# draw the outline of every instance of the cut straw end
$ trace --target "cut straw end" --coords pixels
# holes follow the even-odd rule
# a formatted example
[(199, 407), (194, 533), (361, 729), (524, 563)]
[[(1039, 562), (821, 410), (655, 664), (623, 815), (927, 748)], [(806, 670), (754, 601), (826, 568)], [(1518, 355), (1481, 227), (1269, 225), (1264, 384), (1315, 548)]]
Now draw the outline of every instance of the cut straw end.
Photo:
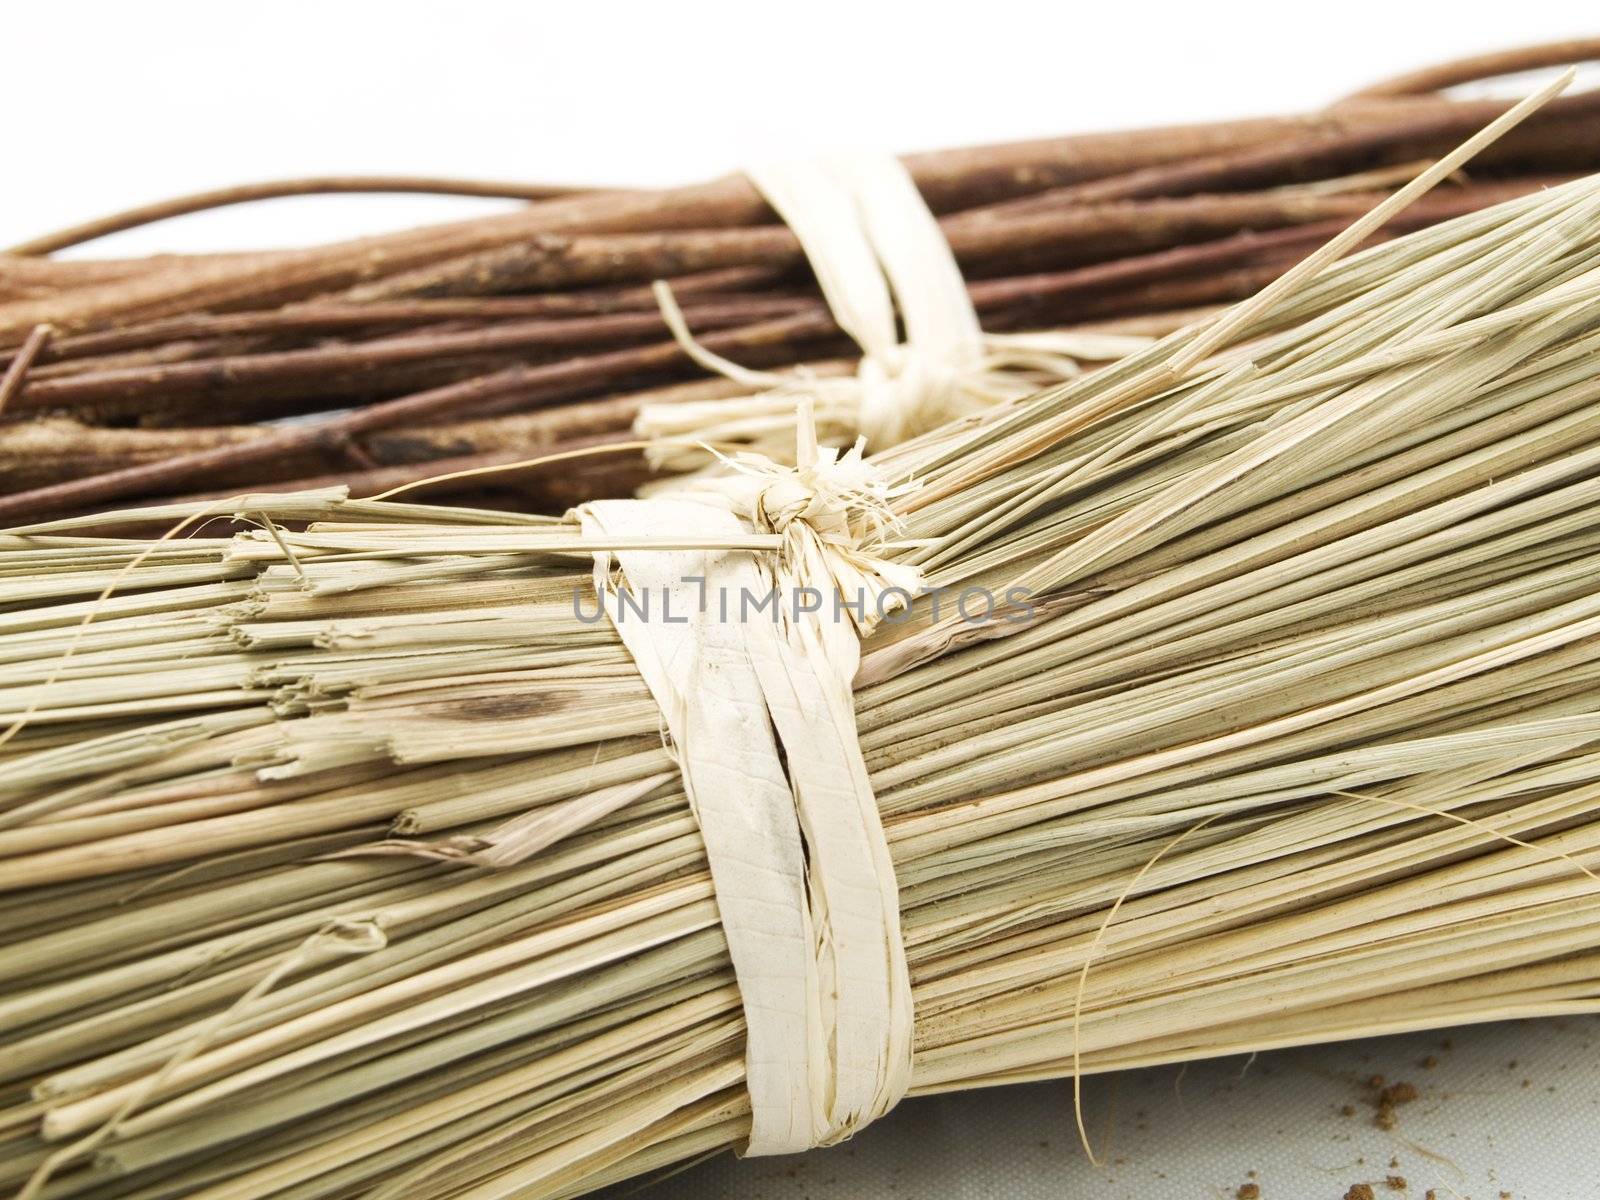
[(1449, 153), (1439, 159), (1312, 254), (1251, 297), (1220, 315), (1213, 323), (1199, 330), (1193, 340), (1167, 360), (1166, 366), (1172, 374), (1183, 374), (1226, 344), (1245, 327), (1388, 222), (1482, 151), (1564, 91), (1577, 76), (1575, 65), (1564, 71), (1557, 79), (1516, 104)]

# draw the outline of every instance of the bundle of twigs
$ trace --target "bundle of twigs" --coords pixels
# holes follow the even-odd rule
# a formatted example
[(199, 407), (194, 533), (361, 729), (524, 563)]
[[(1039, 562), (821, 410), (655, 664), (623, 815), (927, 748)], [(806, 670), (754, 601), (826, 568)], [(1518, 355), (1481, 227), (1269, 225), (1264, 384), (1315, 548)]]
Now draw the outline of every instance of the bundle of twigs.
[[(727, 396), (735, 386), (702, 378), (666, 333), (648, 284), (667, 278), (706, 347), (751, 366), (819, 366), (852, 352), (811, 283), (798, 244), (742, 176), (665, 191), (583, 191), (418, 179), (318, 179), (234, 189), (158, 204), (22, 244), (0, 259), (0, 343), (12, 369), (0, 435), (0, 521), (87, 511), (114, 501), (213, 494), (246, 486), (346, 482), (361, 496), (430, 477), (626, 438), (641, 403)], [(1449, 99), (1439, 89), (1468, 80), (1596, 56), (1593, 39), (1484, 56), (1370, 88), (1318, 114), (1084, 136), (916, 155), (906, 161), (960, 261), (986, 329), (1083, 327), (1165, 334), (1197, 309), (1251, 294), (1406, 176), (1502, 109), (1498, 102)], [(276, 195), (367, 188), (497, 194), (531, 201), (518, 212), (299, 251), (61, 262), (41, 256), (114, 230), (205, 207)], [(1563, 100), (1474, 163), (1473, 176), (1409, 210), (1388, 232), (1426, 225), (1600, 167), (1600, 92)], [(497, 475), (498, 500), (553, 511), (584, 498), (629, 493), (648, 473), (638, 455), (583, 459), (564, 471)], [(456, 477), (433, 493), (482, 491)], [(289, 427), (263, 420), (316, 416)]]
[[(1600, 176), (1464, 216), (1292, 278), (1236, 311), (1029, 401), (879, 455), (894, 519), (861, 542), (947, 590), (865, 640), (854, 707), (893, 859), (916, 1008), (914, 1091), (927, 1092), (1441, 1024), (1600, 1008), (1600, 533)], [(79, 537), (88, 517), (13, 531), (0, 564), (0, 715), (13, 721), (0, 763), (1, 1181), (83, 1199), (568, 1196), (740, 1142), (748, 1131), (742, 1017), (702, 846), (652, 700), (611, 625), (578, 618), (598, 543), (569, 520), (348, 498), (336, 490), (132, 511), (119, 521), (187, 519), (183, 540)], [(949, 608), (963, 590), (1030, 601), (977, 624)], [(251, 533), (207, 538), (204, 520), (225, 511), (255, 522)]]

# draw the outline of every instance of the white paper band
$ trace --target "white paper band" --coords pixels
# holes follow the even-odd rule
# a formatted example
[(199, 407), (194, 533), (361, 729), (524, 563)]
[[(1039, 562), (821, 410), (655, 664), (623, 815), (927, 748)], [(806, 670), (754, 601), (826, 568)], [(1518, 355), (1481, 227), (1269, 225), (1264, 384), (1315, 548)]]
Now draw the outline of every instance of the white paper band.
[[(961, 378), (979, 365), (984, 354), (980, 327), (954, 256), (908, 172), (894, 157), (857, 155), (816, 162), (778, 163), (752, 168), (747, 174), (801, 242), (836, 321), (862, 348), (858, 429), (871, 448), (883, 448), (959, 413), (961, 407)], [(905, 322), (906, 342), (900, 344), (896, 322), (896, 303)]]
[[(863, 586), (863, 605), (876, 606), (890, 582), (839, 533), (850, 517), (793, 474), (736, 477), (733, 488), (705, 500), (600, 501), (579, 509), (585, 534), (601, 541), (624, 537), (732, 537), (756, 527), (784, 534), (783, 552), (622, 551), (615, 556), (632, 597), (625, 604), (612, 586), (609, 554), (597, 553), (596, 589), (662, 710), (677, 751), (686, 792), (700, 825), (748, 1029), (747, 1082), (752, 1110), (751, 1155), (789, 1153), (841, 1140), (893, 1107), (909, 1085), (912, 1031), (911, 999), (893, 869), (855, 729), (851, 685), (859, 657), (858, 633), (831, 602), (833, 590)], [(792, 598), (805, 586), (827, 592), (821, 612), (796, 614)], [(777, 608), (751, 612), (742, 599), (776, 594)]]
[[(1043, 333), (984, 336), (952, 251), (906, 169), (892, 156), (857, 155), (757, 166), (747, 174), (799, 240), (837, 324), (855, 340), (863, 354), (855, 376), (821, 378), (748, 370), (698, 346), (664, 284), (657, 287), (664, 315), (680, 345), (703, 366), (763, 394), (698, 403), (646, 405), (634, 426), (643, 438), (741, 442), (771, 457), (785, 457), (798, 393), (812, 399), (824, 441), (847, 445), (861, 435), (874, 452), (972, 412), (1017, 398), (1079, 373), (1077, 358), (1111, 359), (1145, 345), (1148, 339)], [(657, 463), (682, 469), (696, 464), (696, 451), (663, 444), (651, 453)], [(906, 334), (903, 344), (898, 336), (897, 310)]]

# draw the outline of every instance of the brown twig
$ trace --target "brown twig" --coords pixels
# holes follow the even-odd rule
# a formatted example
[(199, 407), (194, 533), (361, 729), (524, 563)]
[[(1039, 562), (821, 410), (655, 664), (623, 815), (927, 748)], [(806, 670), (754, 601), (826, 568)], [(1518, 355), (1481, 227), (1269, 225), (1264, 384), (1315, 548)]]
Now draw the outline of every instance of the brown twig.
[(42, 324), (34, 328), (14, 355), (0, 380), (0, 414), (4, 413), (7, 405), (21, 389), (31, 366), (53, 332), (50, 326)]
[[(1461, 137), (1477, 130), (1511, 107), (1508, 101), (1447, 102), (1408, 102), (1376, 128), (1363, 128), (1330, 136), (1309, 137), (1157, 167), (1038, 194), (1006, 206), (1004, 211), (1023, 212), (1062, 202), (1089, 203), (1276, 186), (1382, 165), (1389, 161), (1425, 157), (1452, 147)], [(1600, 163), (1600, 94), (1600, 90), (1558, 100), (1482, 155), (1482, 163), (1502, 162), (1553, 134), (1562, 154), (1560, 170), (1580, 170)]]
[[(656, 337), (660, 324), (640, 282), (672, 274), (680, 294), (719, 276), (728, 292), (702, 291), (689, 321), (705, 343), (753, 365), (788, 365), (843, 341), (809, 286), (799, 287), (800, 249), (742, 178), (662, 192), (582, 194), (541, 201), (514, 213), (297, 251), (82, 265), (32, 298), (0, 304), (0, 341), (20, 341), (50, 303), (81, 333), (55, 338), (36, 358), (11, 408), (69, 407), (78, 413), (134, 415), (147, 422), (247, 419), (339, 403), (367, 406), (308, 425), (219, 439), (202, 430), (155, 431), (130, 462), (96, 436), (73, 461), (89, 478), (61, 478), (62, 467), (18, 463), (11, 487), (55, 474), (54, 480), (0, 502), (77, 506), (215, 482), (270, 479), (344, 463), (372, 471), (453, 457), (526, 452), (539, 422), (562, 415), (566, 437), (605, 436), (620, 430), (629, 397), (604, 394), (695, 373), (675, 346)], [(1372, 89), (1326, 114), (945, 151), (906, 159), (954, 245), (987, 328), (1040, 326), (1232, 299), (1269, 280), (1377, 197), (1295, 184), (1375, 170), (1435, 152), (1506, 106), (1411, 94), (1471, 77), (1590, 54), (1600, 40), (1473, 59)], [(1559, 173), (1600, 161), (1600, 97), (1588, 93), (1560, 102), (1558, 115), (1515, 135), (1500, 163), (1554, 163)], [(1469, 183), (1414, 210), (1394, 230), (1442, 219), (1543, 185), (1545, 177)], [(51, 271), (59, 264), (0, 257), (0, 292), (8, 264)], [(150, 461), (155, 433), (173, 433), (167, 457)], [(539, 361), (577, 347), (596, 351), (559, 361)], [(601, 284), (585, 292), (550, 293), (548, 289)], [(1226, 195), (1226, 189), (1265, 187), (1273, 191)], [(484, 298), (525, 288), (544, 294)]]
[[(546, 403), (578, 386), (602, 386), (685, 365), (688, 361), (676, 344), (669, 341), (535, 365), (517, 365), (444, 386), (351, 410), (320, 422), (274, 429), (261, 439), (120, 469), (0, 498), (0, 520), (14, 520), (22, 513), (80, 508), (131, 495), (170, 492), (207, 476), (229, 477), (243, 467), (269, 463), (296, 454), (339, 451), (348, 439), (381, 429), (458, 418), (464, 414), (487, 416)], [(796, 341), (806, 337), (825, 338), (833, 327), (827, 316), (805, 314), (704, 335), (702, 342), (714, 351), (757, 359), (777, 346), (787, 353)]]
[[(952, 219), (947, 226), (948, 239), (968, 268), (1021, 259), (1037, 264), (1099, 262), (1181, 245), (1203, 242), (1246, 231), (1260, 231), (1334, 221), (1345, 223), (1376, 206), (1386, 192), (1337, 192), (1325, 194), (1288, 189), (1076, 204), (1039, 209), (1022, 223), (984, 211)], [(1569, 177), (1529, 176), (1511, 180), (1465, 185), (1421, 202), (1427, 206), (1414, 212), (1416, 224), (1429, 223), (1512, 199)]]
[[(556, 445), (628, 431), (641, 406), (725, 398), (742, 393), (741, 385), (716, 376), (640, 391), (557, 405), (504, 416), (376, 431), (345, 446), (356, 446), (375, 466), (422, 466), (449, 458), (500, 453), (527, 459)], [(68, 418), (51, 417), (0, 425), (0, 478), (11, 491), (107, 472), (121, 466), (157, 462), (180, 455), (254, 441), (272, 434), (271, 426), (255, 424), (168, 429), (95, 427)], [(272, 469), (286, 478), (330, 469), (341, 453), (312, 453), (275, 460)], [(817, 377), (854, 371), (853, 359), (807, 361), (806, 370)]]
[[(157, 395), (169, 414), (191, 396), (242, 407), (228, 414), (233, 420), (259, 400), (289, 395), (304, 401), (395, 393), (405, 384), (423, 386), (461, 377), (457, 362), (541, 346), (580, 346), (654, 335), (660, 328), (652, 312), (633, 316), (519, 324), (306, 349), (216, 357), (166, 344), (161, 362), (83, 363), (38, 373), (27, 397), (31, 408), (105, 406), (101, 411), (123, 413)], [(1303, 195), (1291, 192), (1120, 202), (1038, 214), (1023, 222), (994, 222), (981, 212), (953, 220), (949, 234), (972, 266), (1002, 254), (1048, 264), (1095, 251), (1122, 255), (1121, 265), (1145, 279), (1180, 266), (1185, 257), (1127, 256), (1134, 250), (1228, 232), (1356, 217), (1379, 199), (1365, 194)], [(74, 341), (101, 348), (183, 332), (305, 327), (330, 329), (359, 322), (361, 306), (310, 306), (273, 313), (171, 320), (150, 325), (137, 339), (91, 334)], [(1423, 202), (1407, 219), (1408, 228), (1520, 195), (1546, 182), (1542, 177), (1469, 187)], [(374, 319), (510, 315), (547, 298), (531, 297), (494, 303), (485, 300), (379, 302), (371, 313)], [(777, 298), (731, 297), (690, 313), (697, 328), (733, 323), (734, 309), (745, 322), (802, 310), (815, 302)], [(1069, 280), (1071, 291), (1104, 290), (1103, 278), (1092, 273)], [(996, 293), (975, 282), (974, 299), (990, 308)], [(421, 361), (434, 369), (423, 375), (394, 367)], [(1039, 287), (1039, 272), (1026, 275), (1024, 286)], [(1206, 251), (1195, 262), (1212, 262)]]
[[(531, 366), (519, 365), (358, 409), (316, 424), (275, 430), (251, 441), (199, 449), (166, 459), (61, 482), (0, 498), (0, 519), (15, 519), (24, 512), (75, 510), (130, 495), (166, 493), (208, 473), (242, 483), (241, 468), (262, 467), (297, 455), (339, 453), (350, 438), (385, 429), (494, 414), (575, 399), (585, 392), (689, 366), (674, 342), (665, 342)], [(987, 325), (997, 329), (1044, 324), (1065, 310), (1078, 319), (1181, 308), (1224, 301), (1249, 294), (1343, 227), (1343, 222), (1324, 222), (1232, 237), (1069, 270), (971, 282), (969, 290)], [(826, 309), (817, 305), (788, 317), (705, 334), (701, 341), (714, 351), (768, 364), (796, 362), (801, 348), (838, 333)], [(1388, 228), (1390, 232), (1417, 227), (1476, 206), (1472, 195), (1437, 196), (1430, 207), (1414, 207)]]
[(244, 184), (194, 193), (139, 206), (31, 239), (10, 248), (3, 253), (22, 256), (44, 255), (115, 233), (198, 212), (269, 199), (322, 194), (400, 193), (463, 196), (539, 201), (575, 194), (585, 189), (556, 186), (416, 176), (320, 176)]
[[(1078, 196), (1104, 199), (1176, 194), (1304, 177), (1304, 173), (1426, 154), (1497, 116), (1506, 106), (1498, 101), (1457, 102), (1433, 95), (1346, 105), (1318, 114), (1042, 140), (909, 156), (905, 161), (935, 211), (948, 212), (1098, 180), (1114, 180)], [(520, 211), (235, 262), (207, 262), (147, 273), (60, 297), (31, 297), (0, 303), (0, 345), (14, 344), (37, 322), (77, 332), (103, 321), (148, 319), (201, 309), (221, 311), (286, 303), (545, 234), (648, 233), (674, 229), (734, 228), (769, 221), (769, 211), (746, 179), (734, 176), (704, 184), (648, 193), (590, 193), (537, 202)], [(1573, 123), (1598, 111), (1594, 93), (1558, 101), (1548, 116), (1509, 137), (1486, 162), (1540, 163), (1559, 170), (1593, 163), (1600, 150), (1593, 121)], [(1592, 40), (1498, 55), (1489, 66), (1592, 54)], [(1483, 72), (1485, 59), (1435, 69), (1430, 81)]]
[(58, 326), (77, 332), (111, 319), (152, 319), (199, 310), (225, 311), (275, 305), (353, 286), (366, 280), (537, 233), (580, 230), (615, 231), (747, 223), (765, 209), (742, 176), (695, 187), (648, 193), (592, 193), (535, 203), (515, 212), (359, 239), (330, 246), (286, 252), (252, 264), (213, 263), (143, 275), (84, 290), (55, 301), (16, 301), (0, 306), (0, 345), (13, 340), (12, 326), (34, 310), (55, 315)]
[[(1378, 201), (1377, 194), (1308, 195), (1288, 191), (1141, 199), (1094, 204), (1064, 203), (1057, 193), (1048, 205), (1036, 197), (1025, 208), (1007, 205), (973, 209), (942, 219), (942, 229), (959, 262), (968, 269), (1024, 255), (1036, 264), (1102, 260), (1128, 253), (1220, 236), (1237, 231), (1359, 215)], [(466, 296), (670, 277), (682, 273), (737, 266), (783, 271), (801, 267), (806, 259), (797, 238), (782, 225), (724, 230), (686, 230), (644, 235), (543, 236), (402, 273), (350, 291), (348, 300), (360, 302), (391, 300), (400, 297)], [(1526, 180), (1513, 184), (1481, 185), (1480, 206), (1533, 189), (1538, 182)]]
[[(512, 358), (660, 337), (664, 325), (658, 313), (642, 312), (559, 319), (506, 321), (458, 332), (415, 333), (373, 341), (106, 371), (34, 382), (18, 396), (17, 411), (91, 409), (133, 413), (142, 402), (159, 397), (166, 404), (197, 397), (240, 405), (284, 396), (325, 399), (370, 394), (385, 387), (389, 368), (424, 367), (446, 373), (462, 362)], [(821, 309), (818, 301), (755, 298), (736, 304), (699, 304), (692, 309), (696, 325), (710, 329)]]
[[(14, 301), (0, 306), (0, 346), (20, 338), (23, 329), (45, 319), (74, 332), (106, 320), (150, 319), (198, 309), (220, 311), (285, 303), (544, 234), (644, 233), (675, 229), (739, 227), (772, 220), (769, 209), (745, 177), (731, 176), (708, 183), (650, 193), (592, 193), (536, 203), (516, 212), (388, 234), (273, 256), (265, 262), (233, 264), (217, 263), (110, 283), (57, 301)], [(932, 208), (948, 212), (1068, 184), (1286, 138), (1397, 122), (1394, 117), (1356, 112), (1092, 135), (911, 156), (905, 160)]]
[[(450, 320), (480, 321), (545, 317), (556, 318), (659, 310), (654, 294), (649, 286), (597, 288), (539, 295), (485, 298), (405, 299), (393, 302), (355, 305), (338, 301), (316, 301), (275, 309), (229, 314), (196, 313), (53, 340), (42, 360), (51, 363), (86, 359), (191, 340), (222, 339), (240, 335), (312, 336), (421, 325)], [(723, 293), (739, 293), (771, 283), (774, 273), (764, 268), (737, 268), (670, 279), (676, 296), (728, 299)]]
[[(1068, 307), (1079, 316), (1108, 316), (1121, 313), (1188, 307), (1225, 300), (1236, 294), (1236, 288), (1216, 273), (1246, 269), (1251, 280), (1314, 249), (1345, 228), (1346, 220), (1327, 220), (1257, 232), (1249, 230), (1224, 238), (1067, 270), (976, 281), (969, 288), (980, 311), (1006, 311), (1006, 320), (1037, 319)], [(1477, 209), (1483, 196), (1459, 192), (1418, 202), (1385, 227), (1386, 234), (1404, 232)], [(1182, 298), (1169, 301), (1157, 297), (1168, 294)], [(1161, 291), (1169, 285), (1176, 291)]]
[[(1134, 198), (1261, 185), (1427, 153), (1505, 111), (1503, 102), (1413, 99), (1396, 108), (1361, 106), (1309, 116), (1070, 138), (914, 156), (906, 160), (933, 208), (946, 212), (1093, 180), (1107, 181), (1076, 193), (1078, 199)], [(41, 320), (75, 331), (109, 319), (149, 319), (197, 309), (228, 310), (285, 303), (545, 234), (645, 233), (676, 229), (740, 227), (771, 220), (765, 204), (742, 175), (704, 184), (650, 193), (591, 193), (535, 203), (517, 212), (389, 234), (242, 262), (213, 262), (106, 283), (56, 300), (23, 300), (0, 304), (0, 345), (14, 341)], [(1567, 169), (1590, 162), (1598, 150), (1593, 122), (1576, 127), (1562, 117), (1589, 117), (1600, 108), (1600, 97), (1590, 92), (1552, 104), (1550, 116), (1511, 136), (1495, 153), (1512, 162), (1532, 145)]]
[(1600, 38), (1582, 38), (1494, 52), (1436, 65), (1376, 83), (1348, 96), (1349, 100), (1411, 96), (1437, 92), (1450, 87), (1526, 71), (1600, 59)]
[[(76, 511), (127, 496), (170, 493), (201, 477), (243, 483), (290, 459), (341, 453), (348, 440), (399, 427), (413, 432), (425, 424), (484, 417), (573, 399), (583, 393), (664, 372), (693, 369), (675, 342), (658, 343), (531, 366), (519, 365), (397, 399), (382, 401), (312, 424), (271, 429), (250, 440), (217, 445), (0, 497), (0, 520), (15, 520), (25, 513)], [(987, 323), (998, 329), (1044, 323), (1051, 311), (1066, 307), (1090, 316), (1184, 307), (1235, 297), (1269, 279), (1328, 235), (1328, 228), (1314, 226), (1235, 238), (1087, 268), (1010, 279), (974, 281), (970, 290)], [(699, 340), (715, 352), (760, 365), (795, 363), (802, 347), (839, 336), (830, 316), (819, 304), (815, 310), (772, 321), (705, 333)]]
[(351, 289), (342, 299), (359, 303), (417, 297), (480, 295), (638, 281), (736, 267), (794, 268), (804, 263), (804, 254), (795, 236), (781, 224), (719, 229), (696, 229), (643, 234), (581, 235), (542, 234), (504, 246), (438, 262)]
[[(501, 450), (391, 466), (377, 466), (354, 472), (339, 472), (295, 478), (276, 485), (284, 490), (311, 490), (345, 485), (354, 497), (372, 497), (404, 486), (410, 493), (406, 499), (474, 494), (512, 492), (542, 508), (560, 510), (588, 500), (631, 496), (641, 484), (656, 476), (637, 449), (583, 458), (581, 470), (553, 470), (548, 466), (528, 465), (529, 454), (515, 450)], [(626, 430), (610, 434), (545, 444), (537, 453), (557, 453), (630, 440)], [(225, 490), (218, 492), (173, 497), (182, 501), (215, 499), (230, 494)], [(442, 478), (459, 473), (482, 472), (491, 468), (511, 468), (472, 478)]]
[(206, 264), (256, 262), (288, 251), (252, 251), (205, 254), (183, 254), (163, 253), (131, 258), (81, 259), (56, 259), (25, 257), (0, 252), (0, 288), (24, 290), (54, 290), (82, 288), (164, 271), (193, 269)]

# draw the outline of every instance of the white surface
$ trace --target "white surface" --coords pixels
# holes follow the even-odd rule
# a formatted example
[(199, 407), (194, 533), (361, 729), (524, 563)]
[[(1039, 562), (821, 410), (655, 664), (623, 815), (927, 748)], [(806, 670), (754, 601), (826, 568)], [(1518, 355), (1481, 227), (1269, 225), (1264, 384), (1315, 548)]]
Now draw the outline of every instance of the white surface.
[[(383, 3), (286, 0), (251, 6), (160, 1), (137, 4), (24, 4), (6, 8), (0, 92), (7, 111), (0, 244), (173, 193), (253, 180), (318, 173), (414, 172), (556, 182), (662, 184), (703, 178), (758, 158), (840, 145), (902, 150), (1312, 108), (1383, 76), (1487, 48), (1596, 32), (1592, 0), (1493, 6), (1493, 24), (1464, 10), (1364, 0), (1311, 9), (1274, 4), (856, 3), (847, 2), (674, 4)], [(1437, 1036), (1265, 1055), (1241, 1076), (1239, 1060), (1175, 1068), (1095, 1080), (1086, 1089), (1091, 1129), (1110, 1166), (1091, 1168), (1072, 1136), (1069, 1090), (1058, 1084), (909, 1103), (849, 1146), (793, 1160), (707, 1163), (651, 1195), (796, 1200), (934, 1197), (969, 1200), (1222, 1198), (1258, 1170), (1263, 1200), (1338, 1199), (1353, 1181), (1381, 1181), (1395, 1156), (1414, 1196), (1577, 1200), (1599, 1196), (1600, 1075), (1593, 1047), (1600, 1021), (1462, 1030), (1432, 1072), (1415, 1067)], [(94, 244), (94, 255), (299, 244), (483, 212), (496, 202), (405, 197), (340, 197), (275, 202), (190, 217)], [(1393, 1135), (1372, 1128), (1356, 1081), (1376, 1070), (1424, 1089)]]
[[(7, 112), (0, 245), (136, 203), (225, 184), (303, 174), (405, 172), (558, 182), (661, 184), (705, 178), (759, 158), (843, 145), (905, 150), (1314, 108), (1383, 76), (1485, 49), (1597, 32), (1591, 0), (1550, 0), (1493, 7), (1493, 23), (1433, 5), (1349, 0), (1314, 11), (1273, 3), (862, 2), (855, 0), (687, 3), (282, 0), (246, 5), (184, 0), (131, 4), (10, 4), (0, 34), (6, 53), (0, 88)], [(338, 197), (274, 202), (190, 218), (98, 243), (97, 254), (298, 244), (484, 211), (495, 201)]]
[[(1085, 1121), (1102, 1168), (1090, 1164), (1076, 1138), (1070, 1084), (1052, 1083), (912, 1100), (844, 1146), (783, 1158), (737, 1160), (726, 1154), (635, 1194), (638, 1200), (1188, 1200), (1228, 1200), (1247, 1181), (1258, 1184), (1261, 1200), (1340, 1200), (1353, 1183), (1368, 1182), (1378, 1200), (1421, 1200), (1431, 1188), (1441, 1200), (1591, 1200), (1600, 1195), (1600, 1074), (1595, 1071), (1600, 1017), (1506, 1024), (1317, 1047), (1116, 1074), (1085, 1082)], [(1369, 1077), (1414, 1083), (1420, 1097), (1399, 1108), (1392, 1132), (1376, 1127)], [(1389, 1190), (1388, 1176), (1404, 1179), (1405, 1189)]]

